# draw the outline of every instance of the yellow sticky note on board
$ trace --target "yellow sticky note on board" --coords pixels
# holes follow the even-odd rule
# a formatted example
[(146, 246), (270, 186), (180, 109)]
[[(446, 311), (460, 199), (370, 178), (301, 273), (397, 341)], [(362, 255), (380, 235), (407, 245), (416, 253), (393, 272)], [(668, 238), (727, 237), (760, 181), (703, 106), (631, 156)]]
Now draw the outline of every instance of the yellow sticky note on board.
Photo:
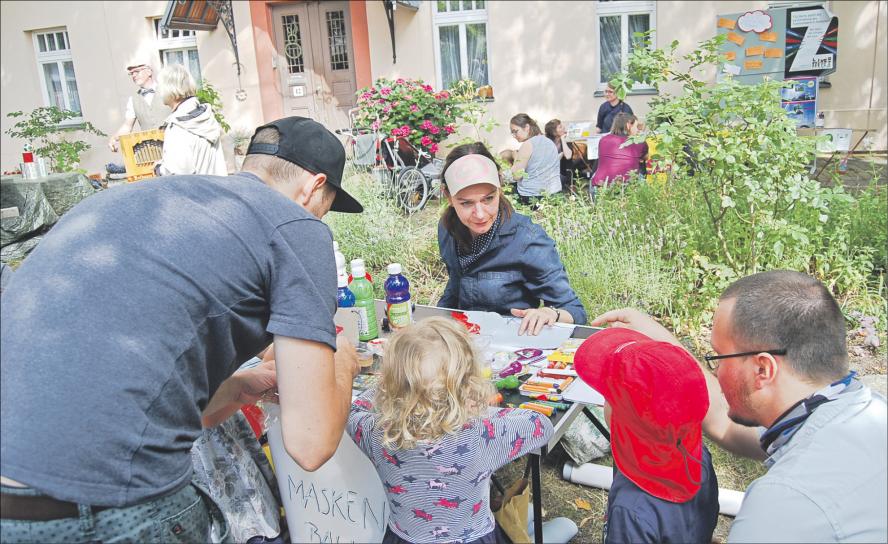
[(759, 69), (763, 68), (763, 62), (760, 60), (748, 60), (744, 62), (744, 69), (748, 70)]
[(733, 32), (727, 32), (727, 40), (732, 42), (739, 46), (743, 45), (745, 41), (745, 38)]
[(775, 32), (769, 31), (767, 32), (763, 32), (759, 34), (759, 38), (761, 41), (772, 42), (777, 42), (777, 36)]
[(720, 28), (724, 28), (732, 30), (736, 27), (736, 21), (732, 19), (724, 18), (719, 18), (717, 25)]
[(764, 46), (752, 46), (747, 48), (745, 52), (747, 57), (754, 56), (759, 56), (763, 55), (764, 51)]
[(729, 51), (724, 53), (724, 58), (729, 61), (734, 61), (736, 58), (736, 52), (732, 51)]
[(779, 48), (766, 48), (764, 55), (767, 58), (781, 58), (783, 55), (783, 50)]

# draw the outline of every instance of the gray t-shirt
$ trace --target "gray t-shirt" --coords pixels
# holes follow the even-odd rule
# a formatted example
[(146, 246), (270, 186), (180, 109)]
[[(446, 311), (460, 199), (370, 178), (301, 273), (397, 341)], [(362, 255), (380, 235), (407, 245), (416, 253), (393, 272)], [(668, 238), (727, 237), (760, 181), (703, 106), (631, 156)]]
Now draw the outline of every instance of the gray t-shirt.
[(525, 169), (526, 174), (524, 178), (518, 181), (517, 190), (520, 196), (539, 196), (558, 192), (561, 190), (559, 153), (554, 143), (547, 137), (543, 135), (538, 135), (531, 138), (529, 142), (532, 146), (532, 152)]
[(885, 542), (888, 534), (885, 512), (888, 508), (888, 490), (885, 485), (888, 472), (888, 411), (884, 397), (865, 387), (859, 390), (843, 394), (836, 399), (818, 406), (788, 443), (776, 451), (765, 463), (770, 470), (747, 488), (741, 507), (731, 527), (727, 542)]
[(0, 473), (59, 499), (103, 506), (129, 506), (170, 492), (189, 482), (191, 467), (190, 447), (201, 431), (200, 413), (216, 389), (243, 362), (265, 347), (275, 334), (323, 343), (335, 348), (336, 277), (331, 233), (324, 223), (249, 173), (226, 177), (178, 176), (140, 182), (93, 195), (68, 212), (20, 267), (3, 294), (0, 334), (2, 341), (0, 414)]

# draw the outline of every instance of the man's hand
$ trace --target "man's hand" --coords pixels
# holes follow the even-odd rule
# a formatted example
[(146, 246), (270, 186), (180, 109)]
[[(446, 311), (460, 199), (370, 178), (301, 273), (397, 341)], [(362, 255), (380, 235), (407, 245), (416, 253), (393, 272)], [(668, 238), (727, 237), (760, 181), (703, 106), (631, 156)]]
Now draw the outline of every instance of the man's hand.
[(269, 397), (276, 391), (277, 385), (276, 369), (274, 360), (268, 360), (253, 368), (237, 372), (222, 383), (219, 388), (210, 400), (202, 415), (202, 423), (204, 427), (211, 427), (219, 424), (226, 420), (244, 404), (251, 404)]
[(277, 386), (277, 378), (275, 360), (271, 359), (263, 362), (255, 367), (241, 371), (235, 374), (241, 386), (240, 393), (236, 401), (242, 404), (252, 404), (276, 392)]
[(337, 369), (337, 373), (342, 371), (344, 376), (348, 376), (349, 382), (360, 372), (360, 366), (358, 361), (355, 346), (343, 335), (341, 334), (336, 337), (337, 346), (337, 350), (334, 355), (334, 363)]
[(672, 343), (681, 347), (681, 344), (674, 335), (648, 315), (638, 310), (630, 308), (624, 308), (607, 312), (595, 318), (590, 324), (590, 326), (602, 326), (609, 325), (613, 327), (623, 327), (635, 330), (645, 335), (654, 340)]
[(520, 335), (526, 334), (536, 336), (541, 332), (544, 326), (554, 324), (557, 320), (557, 313), (552, 307), (540, 307), (542, 308), (520, 309), (511, 308), (511, 315), (522, 318), (518, 333)]

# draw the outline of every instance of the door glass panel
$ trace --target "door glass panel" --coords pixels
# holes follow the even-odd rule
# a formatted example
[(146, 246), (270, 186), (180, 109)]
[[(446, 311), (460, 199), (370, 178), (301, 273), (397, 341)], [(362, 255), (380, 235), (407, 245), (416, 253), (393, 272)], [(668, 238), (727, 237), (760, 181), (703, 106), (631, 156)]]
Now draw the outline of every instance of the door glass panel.
[(488, 74), (488, 62), (486, 32), (486, 23), (479, 23), (477, 24), (466, 24), (466, 40), (469, 77), (479, 86), (487, 85), (489, 83)]
[(600, 51), (601, 83), (606, 83), (621, 70), (621, 16), (615, 16), (599, 17), (600, 29)]
[(455, 25), (443, 26), (438, 27), (439, 33), (441, 68), (442, 82), (443, 88), (448, 88), (453, 84), (460, 79), (460, 68), (461, 62), (459, 40), (459, 27)]
[(65, 109), (64, 95), (62, 85), (58, 64), (54, 62), (43, 64), (44, 77), (50, 105), (61, 109)]
[(329, 45), (331, 70), (345, 70), (349, 68), (349, 63), (347, 47), (347, 36), (345, 26), (344, 10), (326, 11), (326, 22)]
[(65, 83), (67, 90), (69, 109), (78, 113), (78, 114), (82, 113), (77, 84), (72, 61), (64, 61)]
[(301, 73), (305, 72), (304, 63), (304, 56), (303, 52), (299, 18), (298, 15), (284, 15), (282, 18), (282, 30), (284, 38), (284, 52), (287, 62), (288, 70), (290, 74)]

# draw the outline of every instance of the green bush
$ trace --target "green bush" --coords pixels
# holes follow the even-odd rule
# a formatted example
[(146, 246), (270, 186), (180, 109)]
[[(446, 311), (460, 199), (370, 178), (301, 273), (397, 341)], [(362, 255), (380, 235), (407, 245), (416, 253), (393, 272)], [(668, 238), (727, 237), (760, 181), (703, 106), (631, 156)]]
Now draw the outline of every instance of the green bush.
[(81, 113), (52, 107), (37, 107), (27, 115), (20, 111), (9, 113), (6, 117), (22, 119), (5, 131), (11, 137), (27, 140), (36, 155), (48, 159), (55, 172), (86, 171), (78, 168), (81, 155), (92, 146), (83, 140), (74, 139), (72, 135), (77, 132), (102, 136), (107, 135), (88, 122), (71, 125), (63, 125), (65, 121), (81, 117)]

